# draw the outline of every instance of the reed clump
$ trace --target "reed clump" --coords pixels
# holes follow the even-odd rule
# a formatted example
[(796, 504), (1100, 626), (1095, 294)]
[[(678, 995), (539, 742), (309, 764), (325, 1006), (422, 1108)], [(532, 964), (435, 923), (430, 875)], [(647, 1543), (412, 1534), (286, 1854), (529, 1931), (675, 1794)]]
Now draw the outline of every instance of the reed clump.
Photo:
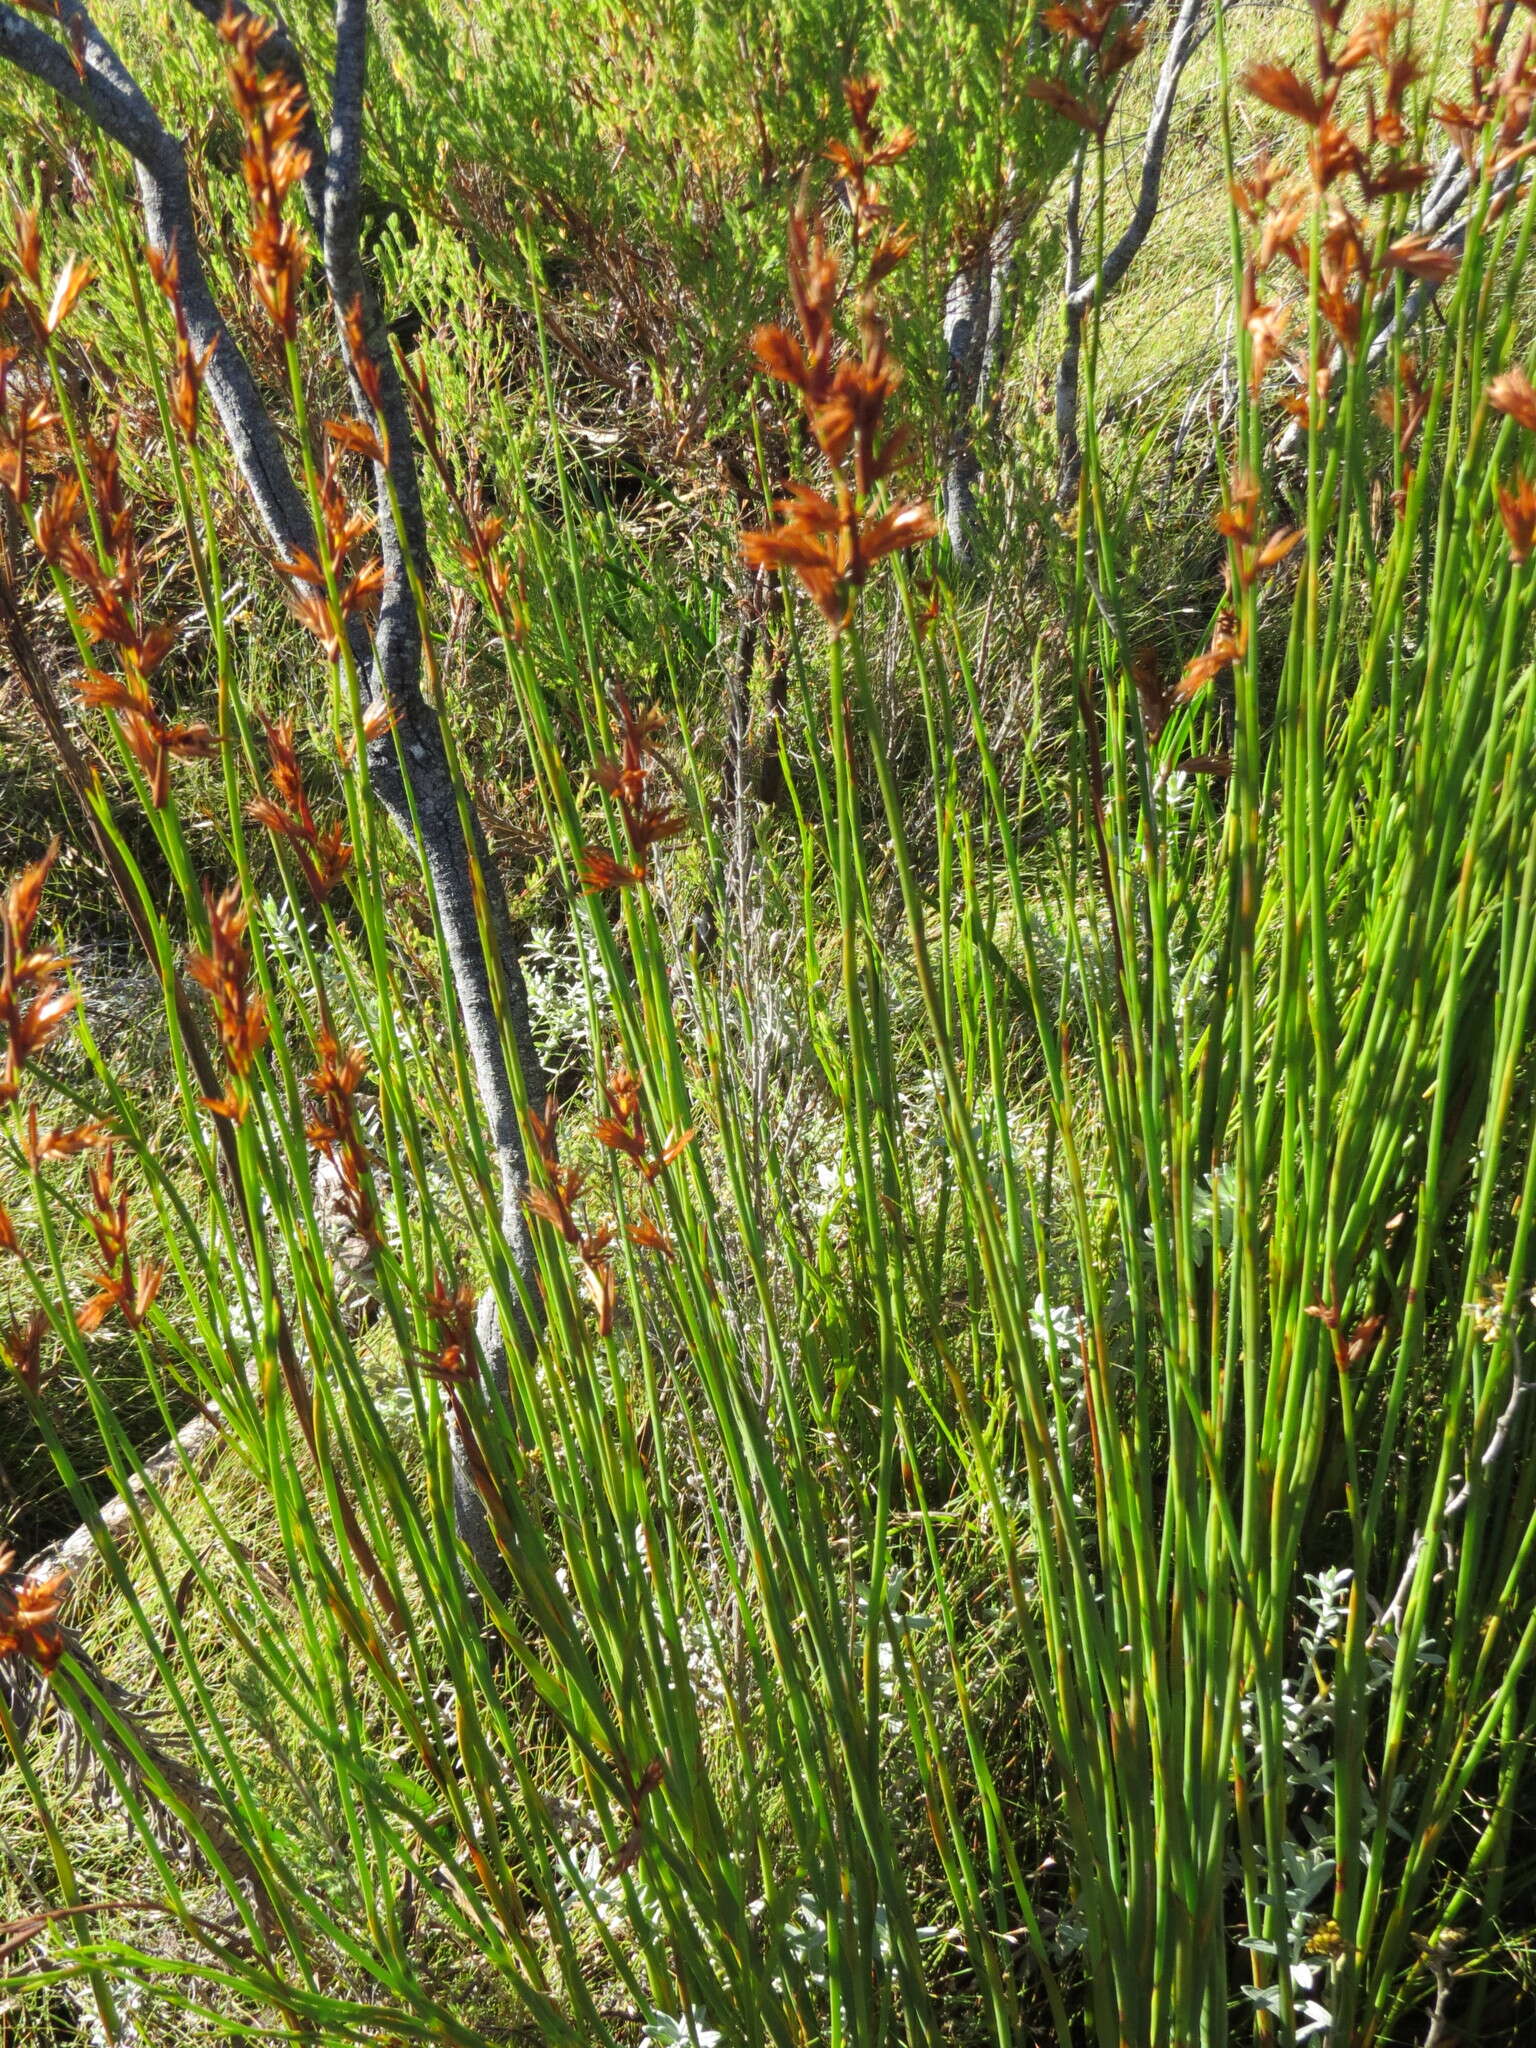
[[(9, 289), (25, 338), (0, 353), (8, 637), (75, 810), (7, 889), (0, 988), (0, 1342), (10, 1406), (95, 1539), (87, 1578), (0, 1550), (0, 2015), (16, 2039), (401, 2041), (709, 2044), (1376, 2043), (1516, 2038), (1536, 1911), (1522, 1831), (1535, 1720), (1531, 1002), (1536, 994), (1535, 394), (1528, 369), (1534, 55), (1520, 16), (1483, 6), (1458, 87), (1411, 17), (1315, 0), (1306, 61), (1284, 62), (1218, 5), (1207, 45), (1228, 232), (1229, 403), (1195, 415), (1199, 516), (1151, 539), (1135, 436), (1101, 410), (1115, 332), (1096, 300), (1081, 319), (1081, 464), (1068, 507), (1020, 428), (1016, 559), (958, 564), (933, 506), (944, 409), (921, 363), (932, 222), (905, 204), (954, 140), (922, 99), (856, 74), (842, 86), (848, 132), (780, 182), (767, 113), (744, 126), (786, 264), (718, 391), (725, 490), (690, 539), (603, 500), (567, 402), (581, 359), (530, 210), (523, 305), (497, 313), (439, 215), (377, 253), (434, 315), (396, 352), (345, 241), (367, 51), (341, 6), (327, 135), (289, 42), (232, 4), (222, 18), (241, 170), (205, 175), (251, 222), (220, 256), (253, 309), (303, 536), (253, 541), (231, 507), (258, 497), (227, 401), (237, 322), (210, 340), (188, 242), (150, 253), (104, 168), (71, 256), (47, 210), (16, 215)], [(1051, 7), (1055, 72), (1014, 79), (1044, 185), (1068, 162), (1085, 248), (1117, 205), (1106, 138), (1159, 36), (1123, 9)], [(163, 1087), (116, 1058), (74, 954), (73, 873), (87, 856), (111, 881), (158, 998)], [(432, 94), (436, 47), (409, 6), (390, 14), (393, 72)], [(416, 161), (375, 57), (379, 165)], [(148, 391), (114, 417), (101, 367), (114, 346)], [(98, 51), (92, 17), (66, 3), (52, 48)], [(781, 800), (751, 798), (751, 746), (772, 751)], [(1201, 574), (1161, 604), (1173, 540)]]

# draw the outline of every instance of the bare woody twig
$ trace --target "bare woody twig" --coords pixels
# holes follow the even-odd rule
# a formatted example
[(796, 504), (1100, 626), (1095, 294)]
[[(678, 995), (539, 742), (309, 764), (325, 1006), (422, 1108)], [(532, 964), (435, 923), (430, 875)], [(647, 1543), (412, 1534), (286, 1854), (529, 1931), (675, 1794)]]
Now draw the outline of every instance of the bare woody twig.
[(1130, 221), (1092, 275), (1082, 276), (1080, 217), (1083, 157), (1080, 152), (1069, 195), (1067, 222), (1068, 265), (1064, 290), (1065, 338), (1057, 375), (1055, 408), (1060, 494), (1065, 500), (1075, 491), (1081, 458), (1077, 429), (1077, 399), (1083, 333), (1088, 314), (1119, 286), (1144, 243), (1158, 213), (1170, 126), (1182, 76), (1195, 49), (1203, 0), (1182, 0), (1166, 49), (1144, 144), (1137, 202)]

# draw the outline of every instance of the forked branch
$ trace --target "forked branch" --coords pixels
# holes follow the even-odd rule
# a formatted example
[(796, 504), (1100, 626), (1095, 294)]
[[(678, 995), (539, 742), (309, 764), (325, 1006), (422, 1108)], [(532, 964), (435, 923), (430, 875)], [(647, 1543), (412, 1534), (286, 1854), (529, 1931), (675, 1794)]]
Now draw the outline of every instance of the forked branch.
[(1182, 77), (1197, 46), (1203, 0), (1182, 0), (1166, 49), (1144, 143), (1137, 201), (1129, 222), (1092, 274), (1083, 275), (1081, 200), (1086, 143), (1079, 156), (1069, 191), (1066, 226), (1067, 268), (1064, 289), (1065, 337), (1057, 374), (1055, 408), (1060, 496), (1067, 500), (1075, 491), (1081, 460), (1077, 424), (1082, 342), (1086, 318), (1119, 286), (1145, 242), (1158, 213), (1171, 123)]

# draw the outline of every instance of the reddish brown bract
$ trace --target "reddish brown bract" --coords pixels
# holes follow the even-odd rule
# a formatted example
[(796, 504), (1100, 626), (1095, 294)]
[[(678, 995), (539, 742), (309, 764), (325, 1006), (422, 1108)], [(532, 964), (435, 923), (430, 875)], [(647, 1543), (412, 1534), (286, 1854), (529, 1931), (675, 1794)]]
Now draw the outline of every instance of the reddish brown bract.
[(317, 1107), (305, 1130), (309, 1141), (336, 1168), (341, 1184), (340, 1206), (351, 1231), (372, 1246), (381, 1242), (370, 1182), (371, 1157), (358, 1125), (355, 1096), (366, 1068), (366, 1051), (357, 1045), (343, 1051), (329, 1033), (323, 1030), (316, 1043), (317, 1066), (308, 1083)]
[(187, 970), (209, 994), (228, 1064), (239, 1086), (221, 1101), (209, 1101), (206, 1106), (239, 1122), (248, 1107), (243, 1085), (269, 1035), (265, 998), (250, 988), (252, 962), (244, 938), (248, 920), (237, 883), (231, 885), (216, 899), (205, 885), (205, 899), (211, 937), (209, 953), (190, 952)]
[(688, 830), (688, 818), (652, 796), (652, 783), (658, 767), (656, 743), (666, 721), (657, 707), (635, 708), (621, 691), (615, 703), (622, 739), (620, 758), (600, 757), (593, 765), (593, 778), (618, 806), (632, 860), (627, 864), (617, 860), (607, 848), (586, 845), (579, 854), (582, 887), (590, 893), (638, 885), (649, 878), (648, 854), (651, 847)]
[(434, 1272), (430, 1286), (422, 1295), (421, 1306), (437, 1335), (433, 1348), (417, 1356), (417, 1368), (426, 1376), (452, 1388), (472, 1382), (479, 1377), (479, 1362), (474, 1333), (476, 1299), (473, 1289), (465, 1283), (455, 1283), (450, 1290)]
[(0, 1068), (0, 1107), (13, 1102), (19, 1093), (21, 1074), (29, 1060), (49, 1042), (75, 1007), (76, 995), (65, 986), (66, 957), (31, 944), (45, 880), (60, 848), (57, 837), (43, 856), (11, 883), (0, 910), (4, 952), (0, 957), (0, 1028), (5, 1040), (4, 1064)]
[(68, 1573), (60, 1572), (45, 1578), (15, 1573), (15, 1553), (8, 1549), (0, 1551), (0, 1658), (19, 1655), (45, 1674), (52, 1671), (61, 1659), (65, 1646), (63, 1631), (57, 1619), (70, 1583)]
[(1522, 365), (1516, 364), (1490, 381), (1487, 392), (1489, 402), (1528, 432), (1536, 433), (1536, 391)]
[(340, 821), (322, 830), (316, 824), (306, 794), (303, 777), (294, 742), (294, 729), (291, 719), (270, 720), (263, 718), (269, 754), (271, 783), (276, 799), (258, 798), (247, 807), (248, 816), (291, 845), (307, 885), (316, 901), (323, 902), (345, 875), (352, 861), (352, 848), (345, 842)]
[(310, 167), (310, 154), (300, 141), (308, 106), (302, 86), (263, 70), (258, 57), (272, 32), (267, 23), (227, 5), (218, 29), (231, 51), (229, 74), (232, 95), (244, 129), (242, 167), (254, 216), (249, 252), (256, 291), (279, 333), (290, 344), (297, 337), (299, 288), (308, 255), (297, 229), (283, 217), (286, 194)]
[(94, 1276), (98, 1291), (76, 1311), (76, 1326), (86, 1335), (100, 1327), (110, 1313), (119, 1312), (130, 1329), (137, 1329), (147, 1317), (162, 1285), (166, 1268), (158, 1264), (136, 1265), (129, 1250), (129, 1207), (127, 1197), (117, 1192), (114, 1175), (115, 1151), (108, 1144), (98, 1161), (88, 1166), (87, 1175), (92, 1205), (89, 1220), (103, 1265)]
[[(840, 351), (836, 335), (840, 267), (826, 246), (823, 229), (797, 209), (791, 219), (788, 258), (789, 279), (800, 335), (775, 325), (759, 328), (752, 344), (765, 373), (797, 390), (807, 423), (832, 472), (830, 496), (797, 481), (784, 486), (775, 507), (776, 525), (742, 533), (743, 556), (754, 568), (790, 569), (805, 587), (835, 633), (848, 623), (855, 593), (881, 557), (918, 545), (938, 533), (938, 523), (927, 505), (908, 502), (871, 519), (869, 498), (900, 460), (905, 438), (900, 430), (882, 438), (886, 408), (901, 379), (874, 301), (874, 287), (908, 253), (909, 238), (887, 235), (873, 251), (858, 301), (859, 352)], [(856, 151), (838, 143), (830, 153), (844, 170), (854, 219), (854, 248), (884, 211), (868, 175), (872, 168), (893, 161), (912, 143), (909, 131), (882, 145), (872, 114), (878, 88), (862, 79), (845, 88), (860, 140)]]
[(179, 253), (174, 247), (164, 259), (152, 248), (147, 251), (151, 274), (170, 305), (176, 329), (175, 368), (171, 394), (172, 408), (179, 433), (189, 446), (197, 441), (200, 395), (207, 367), (218, 341), (217, 333), (200, 354), (191, 343), (180, 286)]

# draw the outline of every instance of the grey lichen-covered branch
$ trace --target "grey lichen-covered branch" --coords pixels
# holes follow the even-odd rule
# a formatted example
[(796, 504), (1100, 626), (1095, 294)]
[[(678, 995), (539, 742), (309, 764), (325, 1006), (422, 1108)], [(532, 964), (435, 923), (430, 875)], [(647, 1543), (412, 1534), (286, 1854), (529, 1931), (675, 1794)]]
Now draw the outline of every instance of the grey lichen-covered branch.
[(1064, 290), (1065, 335), (1056, 379), (1055, 410), (1060, 494), (1065, 500), (1075, 492), (1081, 461), (1078, 422), (1078, 391), (1084, 330), (1089, 316), (1122, 282), (1146, 240), (1159, 211), (1171, 120), (1183, 75), (1197, 45), (1199, 24), (1204, 0), (1181, 0), (1161, 67), (1143, 148), (1138, 194), (1131, 220), (1089, 275), (1083, 271), (1081, 212), (1084, 152), (1080, 152), (1069, 193), (1066, 224), (1067, 268)]
[[(359, 245), (368, 23), (366, 0), (338, 0), (331, 128), (328, 145), (310, 108), (301, 138), (311, 157), (304, 192), (322, 249), (329, 293), (359, 412), (372, 417), (389, 455), (375, 478), (384, 590), (371, 651), (360, 627), (352, 651), (369, 671), (371, 695), (392, 707), (395, 724), (368, 748), (371, 785), (397, 827), (418, 839), (434, 887), (458, 1008), (494, 1150), (502, 1235), (517, 1275), (503, 1275), (520, 1343), (533, 1341), (519, 1297), (537, 1301), (536, 1261), (523, 1208), (527, 1168), (500, 1018), (506, 1015), (527, 1094), (541, 1098), (544, 1081), (503, 889), (474, 821), (466, 835), (438, 716), (422, 693), (422, 630), (415, 593), (430, 577), (426, 534), (408, 408)], [(80, 0), (59, 0), (57, 14), (69, 47), (0, 3), (0, 56), (47, 87), (128, 153), (134, 165), (149, 243), (160, 256), (175, 251), (190, 340), (200, 354), (212, 347), (205, 382), (232, 453), (274, 547), (287, 558), (319, 558), (313, 523), (277, 426), (209, 289), (197, 239), (184, 153)], [(494, 1570), (494, 1555), (478, 1499), (461, 1487), (461, 1529), (485, 1570)], [(493, 1372), (505, 1380), (505, 1345), (493, 1289), (483, 1303), (479, 1334)], [(291, 39), (281, 29), (262, 46), (261, 61), (303, 85), (303, 68)], [(371, 402), (347, 341), (347, 319), (357, 309), (364, 352), (376, 372)], [(198, 15), (215, 22), (224, 10), (212, 0), (188, 0)], [(484, 906), (493, 946), (483, 945), (477, 901)]]
[(966, 561), (971, 554), (976, 492), (982, 469), (976, 442), (996, 409), (1006, 351), (1008, 301), (1021, 220), (1010, 205), (951, 278), (944, 309), (948, 427), (944, 492), (945, 522), (951, 547), (958, 560)]
[[(476, 820), (467, 843), (437, 715), (421, 693), (421, 626), (410, 570), (424, 580), (427, 567), (426, 533), (406, 402), (383, 322), (360, 255), (362, 118), (367, 56), (367, 0), (338, 0), (331, 128), (325, 175), (322, 238), (327, 282), (339, 321), (357, 308), (365, 350), (378, 372), (373, 400), (361, 386), (343, 334), (356, 403), (374, 416), (389, 457), (376, 479), (385, 586), (375, 638), (375, 688), (396, 710), (395, 728), (369, 747), (369, 771), (382, 801), (403, 831), (410, 832), (413, 807), (438, 906), (458, 1004), (498, 1167), (501, 1231), (528, 1302), (538, 1300), (537, 1266), (524, 1205), (528, 1174), (515, 1097), (503, 1050), (498, 999), (504, 1004), (528, 1095), (541, 1100), (546, 1078), (533, 1036), (525, 986), (503, 890)], [(500, 1576), (493, 1537), (455, 1429), (455, 1493), (457, 1526), (487, 1576)], [(483, 1296), (476, 1329), (496, 1383), (506, 1386), (508, 1357), (495, 1289)], [(530, 1348), (533, 1335), (514, 1284), (507, 1289), (520, 1346)], [(485, 904), (494, 942), (494, 960), (488, 962), (476, 914), (476, 895)], [(404, 760), (410, 790), (398, 770)]]

